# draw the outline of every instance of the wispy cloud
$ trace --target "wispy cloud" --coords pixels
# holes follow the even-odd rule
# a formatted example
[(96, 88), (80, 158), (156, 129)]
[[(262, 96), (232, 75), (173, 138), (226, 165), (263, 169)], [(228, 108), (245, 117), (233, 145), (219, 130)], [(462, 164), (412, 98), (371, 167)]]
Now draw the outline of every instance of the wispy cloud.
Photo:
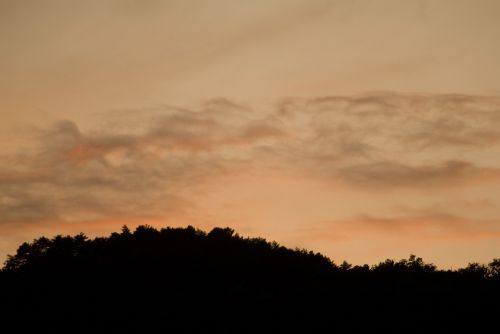
[(368, 214), (360, 214), (350, 219), (339, 220), (308, 228), (301, 229), (297, 232), (303, 240), (312, 241), (325, 241), (344, 242), (359, 238), (366, 238), (366, 236), (373, 236), (406, 240), (414, 240), (427, 241), (431, 240), (444, 241), (451, 241), (458, 240), (465, 241), (491, 239), (500, 239), (500, 233), (499, 220), (469, 219), (445, 212), (430, 211), (424, 209), (412, 214), (397, 213), (392, 215), (380, 216)]
[[(0, 167), (0, 222), (7, 223), (38, 221), (79, 221), (83, 219), (166, 217), (194, 206), (193, 195), (208, 185), (218, 183), (222, 175), (244, 173), (251, 170), (275, 167), (329, 184), (342, 184), (354, 191), (376, 189), (379, 193), (385, 191), (429, 189), (448, 190), (500, 181), (500, 171), (495, 160), (484, 157), (499, 149), (500, 98), (454, 95), (410, 95), (387, 93), (375, 93), (356, 96), (333, 96), (314, 99), (287, 98), (270, 109), (253, 109), (225, 99), (212, 100), (192, 109), (165, 106), (150, 110), (134, 110), (110, 113), (103, 121), (105, 125), (90, 131), (83, 131), (71, 120), (62, 121), (36, 133), (37, 144), (5, 159), (10, 162)], [(417, 221), (436, 222), (438, 218), (424, 219), (397, 218), (408, 226), (417, 226)], [(365, 217), (364, 221), (376, 224), (378, 220)]]
[(430, 187), (453, 188), (475, 183), (484, 182), (496, 181), (500, 180), (500, 169), (492, 168), (478, 167), (471, 163), (463, 161), (456, 160), (454, 161), (446, 161), (438, 164), (428, 165), (412, 166), (397, 162), (387, 161), (383, 161), (360, 165), (355, 165), (339, 169), (336, 175), (343, 181), (353, 185), (371, 187), (376, 187), (380, 189), (396, 187), (423, 188)]

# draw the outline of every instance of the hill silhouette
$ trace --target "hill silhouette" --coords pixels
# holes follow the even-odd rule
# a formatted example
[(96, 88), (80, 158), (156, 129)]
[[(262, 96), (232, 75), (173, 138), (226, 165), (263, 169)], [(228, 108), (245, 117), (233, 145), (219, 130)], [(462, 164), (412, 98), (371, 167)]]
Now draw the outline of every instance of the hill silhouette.
[(149, 226), (140, 226), (133, 232), (124, 226), (121, 232), (93, 239), (81, 234), (74, 236), (57, 236), (51, 239), (42, 237), (21, 245), (15, 255), (9, 256), (0, 274), (1, 324), (13, 333), (198, 333), (354, 333), (363, 332), (386, 333), (453, 333), (478, 330), (494, 326), (500, 312), (500, 260), (496, 259), (487, 265), (474, 263), (457, 270), (441, 270), (413, 255), (400, 261), (388, 260), (373, 266), (354, 266), (346, 262), (338, 265), (323, 255), (302, 249), (290, 249), (261, 238), (243, 238), (229, 228), (215, 228), (208, 233), (192, 227), (155, 229)]

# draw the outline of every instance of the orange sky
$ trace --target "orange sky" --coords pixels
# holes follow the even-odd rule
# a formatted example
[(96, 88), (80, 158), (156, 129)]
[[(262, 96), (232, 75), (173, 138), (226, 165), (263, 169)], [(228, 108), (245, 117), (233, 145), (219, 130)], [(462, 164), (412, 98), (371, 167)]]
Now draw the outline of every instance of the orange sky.
[(157, 226), (190, 224), (203, 229), (219, 226), (233, 226), (240, 234), (272, 238), (286, 245), (311, 248), (341, 262), (369, 263), (416, 254), (443, 267), (457, 267), (473, 261), (485, 262), (500, 256), (500, 190), (500, 47), (496, 35), (500, 29), (498, 1), (300, 0), (230, 1), (140, 0), (74, 1), (65, 0), (31, 1), (0, 0), (0, 159), (0, 257), (13, 252), (20, 242), (45, 234), (85, 232), (93, 236), (111, 232), (126, 223), (131, 226), (146, 223)]

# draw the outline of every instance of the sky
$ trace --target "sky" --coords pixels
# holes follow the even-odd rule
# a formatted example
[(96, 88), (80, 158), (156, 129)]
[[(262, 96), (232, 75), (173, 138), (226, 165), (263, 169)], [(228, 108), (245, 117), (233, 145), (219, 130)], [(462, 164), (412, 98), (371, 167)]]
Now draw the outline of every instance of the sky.
[(84, 232), (90, 236), (105, 235), (126, 225), (148, 224), (156, 227), (192, 225), (205, 230), (228, 225), (244, 236), (261, 236), (287, 246), (313, 249), (337, 261), (374, 264), (387, 258), (399, 259), (413, 253), (444, 268), (458, 268), (470, 262), (487, 262), (500, 255), (500, 45), (498, 41), (500, 2), (493, 0), (216, 0), (212, 1), (182, 0), (0, 0), (0, 259), (14, 253), (20, 243), (40, 236)]

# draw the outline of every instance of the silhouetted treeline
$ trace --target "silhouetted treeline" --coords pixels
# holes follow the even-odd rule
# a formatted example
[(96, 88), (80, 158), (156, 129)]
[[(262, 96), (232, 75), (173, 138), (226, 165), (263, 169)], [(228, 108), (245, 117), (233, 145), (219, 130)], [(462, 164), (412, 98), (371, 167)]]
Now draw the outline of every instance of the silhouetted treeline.
[(90, 239), (83, 235), (42, 238), (21, 245), (14, 256), (9, 256), (0, 275), (1, 324), (11, 332), (64, 333), (253, 333), (327, 332), (354, 333), (360, 332), (411, 333), (477, 331), (494, 325), (500, 314), (500, 258), (486, 265), (474, 263), (460, 270), (441, 270), (413, 255), (400, 261), (388, 260), (374, 266), (353, 266), (345, 262), (339, 265), (318, 253), (299, 249), (292, 250), (261, 238), (243, 238), (229, 228), (215, 228), (207, 233), (192, 227), (155, 229), (148, 226), (140, 226), (132, 233), (125, 225), (120, 233), (112, 233), (109, 237)]

